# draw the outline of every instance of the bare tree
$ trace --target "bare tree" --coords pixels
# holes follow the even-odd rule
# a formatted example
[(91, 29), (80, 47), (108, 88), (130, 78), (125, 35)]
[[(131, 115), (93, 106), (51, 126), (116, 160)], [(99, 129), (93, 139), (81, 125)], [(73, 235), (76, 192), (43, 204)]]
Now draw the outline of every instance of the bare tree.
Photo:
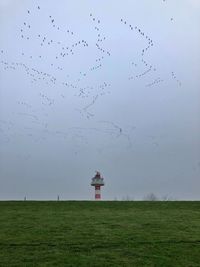
[(147, 194), (144, 198), (144, 200), (149, 201), (155, 201), (159, 200), (157, 196), (153, 193), (151, 193)]
[(163, 201), (171, 201), (172, 200), (171, 197), (167, 196), (169, 195), (165, 195), (160, 199)]

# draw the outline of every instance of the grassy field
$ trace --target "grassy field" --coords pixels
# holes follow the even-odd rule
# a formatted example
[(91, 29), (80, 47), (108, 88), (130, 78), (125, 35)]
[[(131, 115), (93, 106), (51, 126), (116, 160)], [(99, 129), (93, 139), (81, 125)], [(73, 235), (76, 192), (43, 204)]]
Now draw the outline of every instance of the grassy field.
[(195, 266), (200, 266), (200, 202), (143, 202), (119, 201), (108, 202), (104, 201), (100, 202), (79, 201), (53, 202), (35, 202), (28, 201), (24, 202), (0, 202), (0, 266), (56, 266), (89, 266), (93, 267), (120, 266), (176, 266), (174, 267), (182, 266), (186, 267)]

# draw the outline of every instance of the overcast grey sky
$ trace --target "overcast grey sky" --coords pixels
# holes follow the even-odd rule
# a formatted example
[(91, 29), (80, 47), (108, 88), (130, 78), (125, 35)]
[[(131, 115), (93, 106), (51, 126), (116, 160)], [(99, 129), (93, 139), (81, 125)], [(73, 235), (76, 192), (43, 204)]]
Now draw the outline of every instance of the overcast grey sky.
[(104, 175), (106, 185), (102, 190), (102, 199), (127, 198), (142, 199), (146, 194), (153, 192), (160, 197), (166, 195), (176, 199), (200, 199), (200, 52), (200, 2), (196, 0), (143, 0), (103, 1), (85, 0), (61, 1), (0, 0), (0, 199), (22, 199), (26, 195), (28, 199), (55, 199), (59, 193), (61, 199), (94, 199), (94, 189), (89, 184), (97, 169)]

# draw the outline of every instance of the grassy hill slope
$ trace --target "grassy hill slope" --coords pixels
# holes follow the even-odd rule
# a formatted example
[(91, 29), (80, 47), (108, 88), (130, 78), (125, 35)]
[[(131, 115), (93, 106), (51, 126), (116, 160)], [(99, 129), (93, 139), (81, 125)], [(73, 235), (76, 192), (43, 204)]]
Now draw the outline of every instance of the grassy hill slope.
[(83, 201), (35, 202), (27, 201), (25, 202), (0, 202), (0, 266), (73, 266), (77, 267), (84, 266), (98, 267), (115, 266), (172, 266), (179, 267), (200, 266), (200, 202), (155, 202), (107, 201), (97, 202)]

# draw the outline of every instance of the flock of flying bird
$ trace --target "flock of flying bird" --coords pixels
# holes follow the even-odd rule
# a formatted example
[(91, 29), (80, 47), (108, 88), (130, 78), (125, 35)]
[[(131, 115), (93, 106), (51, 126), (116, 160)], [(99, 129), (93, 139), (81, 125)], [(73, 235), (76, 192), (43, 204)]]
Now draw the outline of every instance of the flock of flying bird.
[[(35, 36), (32, 32), (33, 25), (29, 22), (33, 12), (27, 9), (27, 15), (25, 20), (19, 29), (19, 35), (23, 43), (27, 47), (31, 43), (37, 44), (39, 54), (24, 51), (20, 52), (20, 56), (21, 60), (16, 62), (9, 62), (5, 59), (9, 52), (2, 49), (0, 55), (2, 59), (0, 62), (3, 70), (8, 71), (21, 71), (25, 73), (34, 87), (37, 84), (42, 83), (44, 87), (52, 86), (69, 88), (73, 90), (74, 96), (85, 101), (82, 108), (75, 108), (81, 115), (88, 119), (94, 118), (95, 116), (91, 109), (101, 97), (107, 94), (112, 94), (111, 90), (112, 86), (110, 81), (104, 81), (99, 84), (93, 85), (81, 85), (81, 81), (84, 81), (88, 77), (89, 80), (92, 75), (104, 67), (106, 60), (112, 57), (112, 51), (106, 47), (105, 43), (107, 38), (103, 33), (101, 26), (101, 20), (92, 14), (88, 14), (95, 33), (96, 39), (93, 44), (82, 38), (78, 39), (73, 36), (77, 36), (74, 31), (58, 24), (52, 15), (48, 15), (48, 22), (54, 33), (53, 37), (39, 32)], [(84, 136), (86, 130), (106, 133), (113, 137), (124, 137), (127, 141), (129, 146), (131, 146), (131, 139), (129, 135), (129, 130), (125, 129), (111, 121), (101, 121), (96, 124), (100, 126), (86, 129), (79, 127), (70, 128), (67, 132), (57, 131), (48, 129), (48, 123), (41, 121), (34, 108), (33, 105), (21, 100), (16, 103), (25, 110), (22, 112), (18, 112), (17, 115), (25, 116), (29, 118), (33, 124), (36, 123), (42, 125), (43, 133), (53, 135), (63, 136), (65, 138), (69, 135), (69, 131), (73, 135), (82, 140), (86, 140)], [(145, 76), (151, 73), (157, 74), (157, 68), (145, 60), (145, 56), (154, 45), (154, 43), (150, 36), (146, 33), (137, 25), (133, 25), (122, 17), (118, 22), (130, 29), (130, 33), (141, 37), (145, 44), (140, 53), (140, 63), (134, 61), (130, 61), (131, 66), (135, 68), (132, 75), (128, 77), (128, 80), (136, 80)], [(79, 71), (75, 80), (66, 73), (65, 66), (66, 57), (73, 61), (73, 56), (85, 53), (84, 48), (89, 52), (89, 48), (94, 45), (97, 52), (93, 65), (83, 71)], [(48, 117), (48, 110), (46, 109), (56, 105), (56, 99), (49, 96), (47, 91), (43, 92), (39, 91), (39, 97), (44, 116)], [(45, 59), (45, 51), (53, 51), (49, 53), (50, 62), (48, 66), (49, 71), (47, 72), (35, 67), (35, 62), (44, 63)], [(5, 132), (13, 127), (14, 123), (0, 120), (0, 133)], [(156, 77), (145, 86), (152, 87), (164, 81), (161, 77)], [(65, 37), (72, 38), (71, 44), (64, 39), (58, 41), (57, 34), (58, 33)], [(171, 74), (172, 79), (181, 87), (181, 82), (173, 71)], [(67, 96), (67, 91), (62, 90), (58, 95), (63, 101)], [(136, 72), (139, 64), (142, 66), (143, 72)], [(66, 80), (61, 80), (59, 72), (64, 74)], [(37, 11), (42, 13), (42, 8), (36, 6)], [(24, 129), (33, 130), (33, 128), (25, 126)], [(33, 136), (29, 131), (28, 135)]]

